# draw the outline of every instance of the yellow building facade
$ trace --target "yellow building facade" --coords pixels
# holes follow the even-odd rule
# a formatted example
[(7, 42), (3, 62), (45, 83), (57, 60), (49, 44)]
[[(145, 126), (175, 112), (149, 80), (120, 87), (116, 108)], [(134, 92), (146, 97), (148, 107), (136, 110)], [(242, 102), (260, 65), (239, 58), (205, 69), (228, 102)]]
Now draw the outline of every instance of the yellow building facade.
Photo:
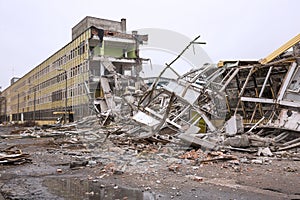
[(2, 122), (19, 122), (34, 121), (43, 124), (54, 123), (61, 114), (66, 112), (70, 121), (76, 120), (89, 115), (93, 114), (93, 102), (96, 97), (96, 91), (99, 90), (99, 77), (108, 73), (102, 62), (103, 60), (108, 61), (114, 65), (117, 69), (118, 73), (123, 74), (128, 70), (131, 72), (140, 67), (141, 63), (138, 56), (138, 46), (141, 42), (137, 40), (138, 33), (126, 34), (126, 20), (122, 19), (120, 22), (92, 17), (87, 17), (72, 28), (72, 41), (67, 44), (29, 72), (19, 79), (13, 78), (10, 86), (1, 92), (0, 101), (0, 118)]

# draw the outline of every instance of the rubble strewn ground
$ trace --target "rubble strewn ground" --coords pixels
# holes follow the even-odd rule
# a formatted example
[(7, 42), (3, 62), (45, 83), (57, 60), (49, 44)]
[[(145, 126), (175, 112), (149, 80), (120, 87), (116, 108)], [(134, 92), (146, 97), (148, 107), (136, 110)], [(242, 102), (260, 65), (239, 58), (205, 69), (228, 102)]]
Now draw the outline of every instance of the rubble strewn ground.
[[(127, 77), (122, 77), (125, 81), (130, 79), (136, 86), (124, 85), (122, 89), (117, 71), (111, 70), (113, 76), (101, 77), (102, 90), (98, 99), (94, 102), (95, 116), (90, 116), (70, 124), (35, 127), (2, 127), (0, 148), (1, 180), (1, 193), (5, 199), (300, 199), (299, 163), (300, 159), (299, 120), (299, 93), (300, 89), (298, 59), (297, 55), (287, 54), (288, 60), (280, 58), (272, 63), (263, 65), (257, 62), (229, 63), (220, 68), (209, 64), (180, 76), (173, 70), (178, 77), (161, 84), (160, 79), (166, 69), (172, 69), (171, 64), (177, 60), (194, 41), (192, 41), (178, 57), (169, 64), (165, 68), (149, 87), (141, 81), (136, 82)], [(279, 86), (274, 83), (279, 80), (283, 84)], [(107, 71), (112, 64), (107, 63)]]
[[(206, 151), (199, 148), (184, 147), (180, 144), (163, 144), (157, 141), (141, 140), (136, 141), (131, 138), (126, 138), (121, 131), (101, 130), (96, 117), (92, 117), (77, 123), (76, 129), (72, 124), (60, 127), (48, 127), (44, 129), (21, 128), (1, 127), (1, 150), (7, 150), (29, 155), (25, 163), (9, 163), (1, 165), (1, 193), (4, 199), (300, 199), (299, 191), (300, 185), (299, 177), (300, 169), (299, 165), (300, 155), (295, 151), (284, 151), (280, 154), (269, 155), (269, 151), (261, 151), (258, 156), (256, 151), (242, 152), (224, 148), (213, 151)], [(2, 154), (1, 162), (5, 159)]]

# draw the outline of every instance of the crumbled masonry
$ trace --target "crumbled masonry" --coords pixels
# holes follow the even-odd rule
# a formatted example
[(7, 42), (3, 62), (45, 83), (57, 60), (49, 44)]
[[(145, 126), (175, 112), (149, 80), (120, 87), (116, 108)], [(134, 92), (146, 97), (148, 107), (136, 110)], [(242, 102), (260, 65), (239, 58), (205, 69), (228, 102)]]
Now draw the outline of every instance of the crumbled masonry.
[[(229, 60), (221, 61), (217, 64), (206, 63), (202, 66), (195, 66), (188, 72), (180, 75), (174, 68), (174, 63), (187, 54), (186, 50), (196, 45), (205, 44), (197, 41), (200, 36), (191, 41), (171, 62), (167, 63), (157, 77), (141, 78), (142, 65), (150, 60), (139, 57), (139, 46), (148, 41), (148, 35), (139, 35), (135, 30), (130, 34), (126, 34), (126, 20), (116, 21), (87, 17), (72, 29), (72, 42), (55, 54), (58, 58), (46, 62), (22, 78), (25, 83), (33, 78), (38, 84), (25, 85), (23, 93), (11, 92), (15, 88), (23, 90), (18, 81), (0, 97), (0, 111), (4, 111), (1, 120), (5, 118), (5, 123), (0, 122), (0, 199), (145, 199), (299, 199), (300, 150), (300, 34), (261, 60)], [(41, 109), (41, 97), (37, 98), (36, 92), (43, 87), (47, 89), (38, 92), (50, 91), (42, 101), (52, 102)], [(41, 72), (47, 81), (41, 82), (37, 75)], [(52, 72), (55, 66), (61, 67), (57, 70), (65, 73)], [(173, 78), (166, 78), (170, 72), (174, 74)], [(53, 77), (44, 71), (51, 70)], [(29, 101), (22, 104), (19, 99)], [(40, 121), (46, 125), (39, 126)], [(6, 98), (8, 94), (14, 98)]]
[[(296, 152), (300, 145), (299, 141), (300, 101), (300, 74), (298, 49), (299, 45), (295, 45), (293, 52), (282, 52), (274, 59), (266, 63), (255, 61), (222, 61), (218, 65), (206, 64), (200, 68), (194, 69), (181, 76), (170, 66), (200, 37), (196, 37), (170, 64), (166, 64), (165, 68), (150, 86), (144, 83), (142, 79), (136, 77), (126, 76), (117, 73), (113, 64), (104, 57), (99, 57), (109, 74), (100, 77), (100, 84), (101, 88), (100, 95), (94, 102), (93, 108), (96, 112), (99, 122), (97, 126), (93, 121), (89, 127), (89, 120), (95, 120), (91, 118), (85, 118), (75, 123), (62, 126), (58, 125), (36, 129), (19, 130), (20, 136), (1, 135), (5, 138), (14, 137), (54, 137), (62, 135), (91, 135), (105, 143), (108, 139), (114, 143), (121, 144), (135, 143), (173, 145), (185, 149), (192, 147), (213, 151), (225, 149), (252, 153), (257, 151), (257, 155), (272, 156), (286, 150)], [(164, 79), (163, 76), (166, 69), (170, 69), (177, 75), (177, 79)], [(127, 81), (135, 84), (133, 86), (120, 84)]]
[[(170, 66), (200, 37), (196, 37), (171, 64), (166, 64), (165, 68), (149, 87), (141, 81), (136, 83), (136, 87), (116, 88), (113, 95), (111, 85), (119, 86), (120, 79), (134, 81), (115, 72), (112, 64), (107, 61), (106, 68), (112, 75), (101, 78), (101, 83), (105, 105), (98, 110), (100, 123), (105, 126), (116, 126), (116, 133), (121, 132), (127, 137), (137, 140), (147, 140), (164, 143), (180, 143), (184, 146), (192, 146), (209, 150), (218, 150), (222, 148), (228, 148), (247, 151), (252, 148), (270, 147), (272, 151), (291, 149), (296, 150), (299, 146), (298, 140), (300, 129), (299, 123), (300, 119), (299, 109), (300, 105), (300, 73), (298, 52), (299, 45), (294, 45), (292, 52), (288, 51), (280, 52), (278, 56), (269, 62), (247, 61), (222, 61), (218, 65), (206, 64), (200, 68), (194, 69), (181, 76)], [(178, 77), (174, 79), (165, 81), (163, 77), (164, 73), (167, 69), (171, 69)]]

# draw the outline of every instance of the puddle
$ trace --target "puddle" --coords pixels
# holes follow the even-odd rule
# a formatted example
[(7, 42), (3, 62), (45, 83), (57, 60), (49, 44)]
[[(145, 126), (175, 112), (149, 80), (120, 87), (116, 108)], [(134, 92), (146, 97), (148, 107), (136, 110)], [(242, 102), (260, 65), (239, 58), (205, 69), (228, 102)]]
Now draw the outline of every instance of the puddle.
[(130, 200), (156, 200), (155, 194), (148, 191), (142, 192), (141, 190), (133, 188), (127, 188), (118, 186), (106, 185), (100, 182), (95, 182), (73, 178), (48, 178), (43, 181), (43, 185), (48, 188), (48, 191), (56, 196), (60, 197), (67, 200), (69, 199), (76, 200), (115, 200), (119, 199), (121, 200), (125, 199)]

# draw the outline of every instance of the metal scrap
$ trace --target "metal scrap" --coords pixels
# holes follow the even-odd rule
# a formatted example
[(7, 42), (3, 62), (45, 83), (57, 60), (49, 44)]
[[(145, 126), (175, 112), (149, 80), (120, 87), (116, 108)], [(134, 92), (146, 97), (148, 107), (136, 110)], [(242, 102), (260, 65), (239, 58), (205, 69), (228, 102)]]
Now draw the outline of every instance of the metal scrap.
[[(279, 57), (272, 61), (265, 63), (261, 63), (257, 61), (224, 61), (216, 65), (208, 64), (195, 68), (180, 76), (172, 67), (172, 64), (178, 60), (184, 53), (200, 37), (196, 37), (175, 59), (165, 66), (149, 87), (138, 75), (139, 69), (137, 69), (136, 74), (126, 75), (117, 72), (113, 62), (107, 58), (102, 56), (93, 58), (92, 62), (98, 62), (105, 71), (94, 78), (97, 86), (92, 104), (98, 119), (88, 117), (80, 120), (70, 126), (48, 127), (44, 129), (28, 129), (18, 133), (24, 136), (36, 137), (62, 133), (84, 135), (84, 139), (95, 142), (99, 141), (103, 144), (107, 142), (108, 138), (114, 143), (120, 145), (128, 145), (135, 143), (173, 144), (188, 148), (189, 146), (213, 151), (221, 149), (263, 153), (259, 152), (262, 148), (271, 150), (265, 154), (270, 155), (275, 152), (299, 148), (300, 116), (300, 71), (298, 54), (285, 54), (283, 59)], [(165, 79), (163, 75), (167, 69), (171, 69), (177, 77), (176, 79)], [(80, 126), (80, 132), (75, 128)], [(100, 124), (100, 128), (96, 125)]]
[[(192, 40), (178, 56), (165, 67), (148, 88), (138, 77), (121, 75), (115, 71), (116, 67), (105, 57), (99, 58), (103, 66), (109, 73), (100, 77), (99, 82), (101, 86), (100, 97), (95, 100), (94, 105), (97, 110), (101, 125), (107, 127), (111, 124), (118, 124), (117, 132), (125, 133), (121, 137), (130, 138), (137, 141), (146, 140), (154, 142), (181, 144), (187, 143), (193, 146), (211, 150), (227, 147), (239, 149), (256, 148), (273, 146), (272, 151), (297, 148), (298, 144), (288, 142), (295, 141), (298, 137), (286, 131), (300, 132), (300, 114), (299, 110), (300, 104), (300, 72), (297, 54), (285, 54), (283, 58), (278, 57), (271, 61), (266, 62), (252, 61), (222, 61), (217, 66), (209, 64), (191, 70), (180, 76), (172, 67), (173, 63), (177, 61), (192, 44), (196, 43), (199, 36)], [(176, 79), (164, 79), (163, 75), (167, 69), (171, 69), (177, 77)], [(267, 137), (261, 136), (271, 129), (277, 130)], [(107, 132), (105, 140), (116, 132)], [(123, 82), (133, 83), (138, 79), (138, 84), (132, 85)], [(167, 135), (162, 134), (165, 130), (169, 130)]]

